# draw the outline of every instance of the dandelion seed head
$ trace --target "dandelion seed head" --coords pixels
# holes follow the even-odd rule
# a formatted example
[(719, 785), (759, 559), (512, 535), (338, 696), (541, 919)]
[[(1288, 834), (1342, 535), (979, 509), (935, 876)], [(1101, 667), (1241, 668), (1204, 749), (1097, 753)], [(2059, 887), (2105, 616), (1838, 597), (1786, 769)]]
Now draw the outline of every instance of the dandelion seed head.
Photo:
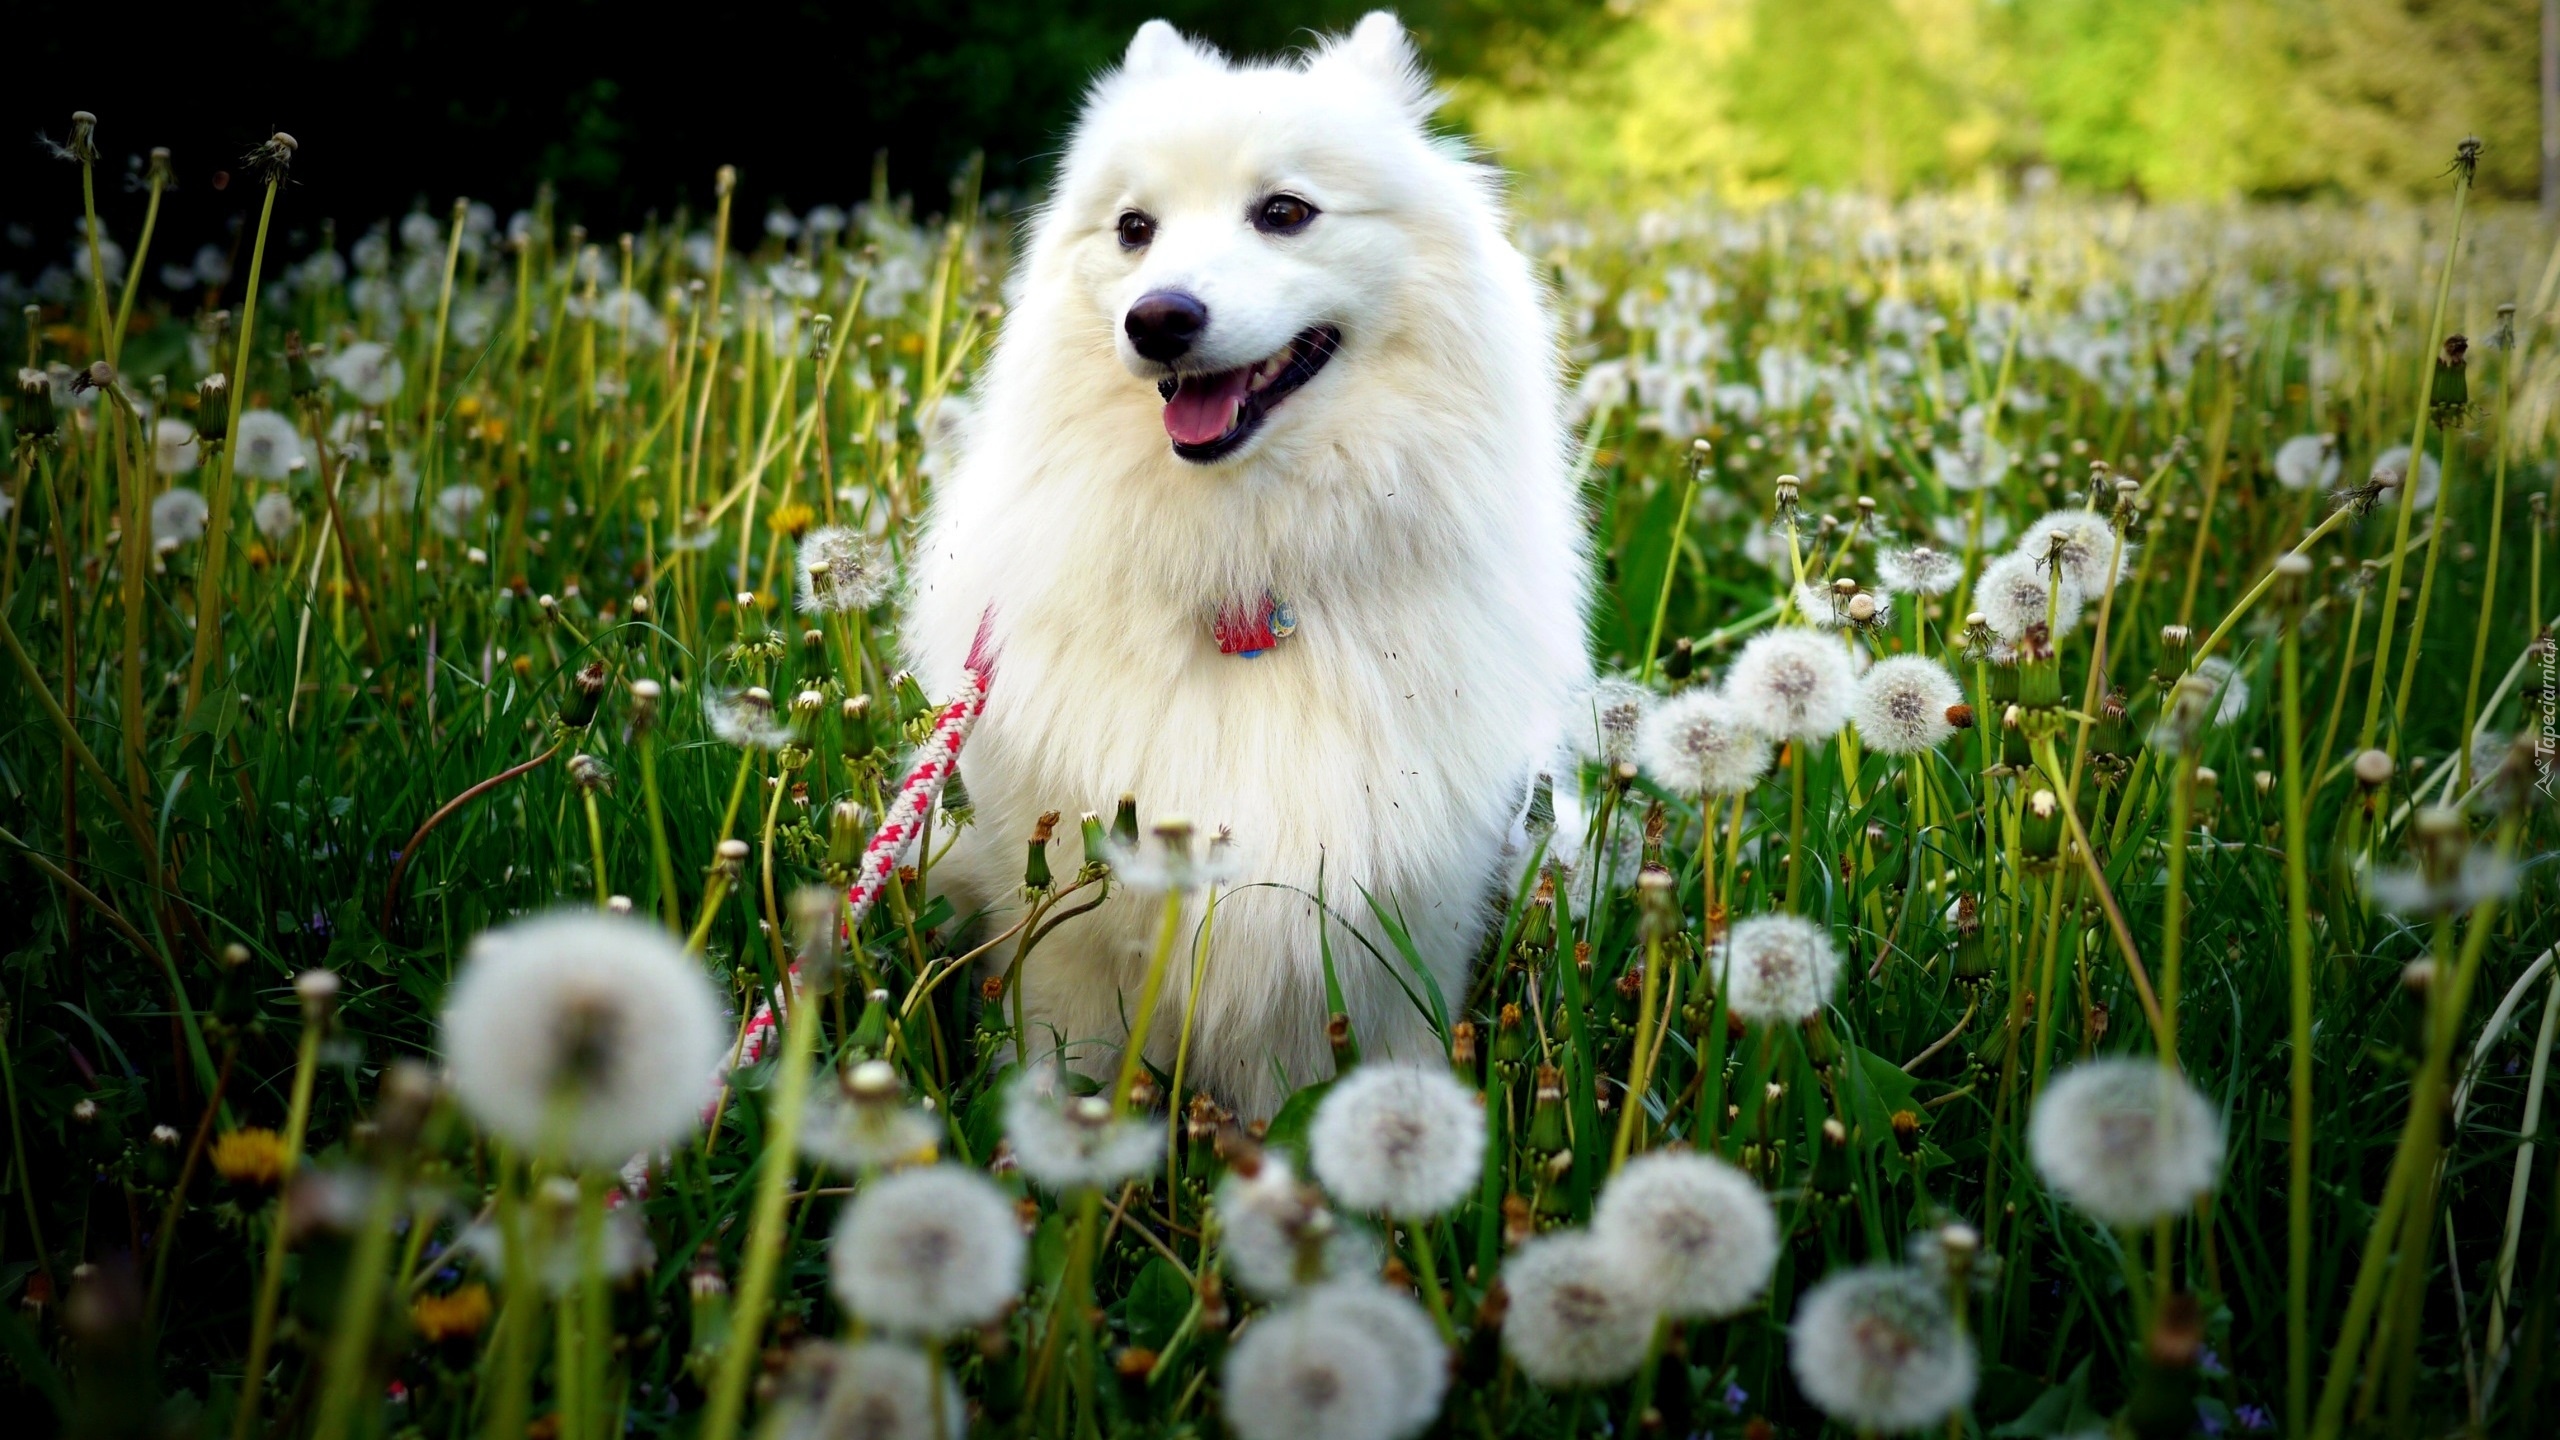
[(1964, 703), (1961, 686), (1941, 662), (1924, 656), (1900, 655), (1878, 660), (1859, 681), (1852, 714), (1860, 737), (1870, 749), (1882, 754), (1909, 755), (1932, 749), (1954, 734), (1955, 727), (1948, 717), (1949, 710)]
[(1504, 1348), (1533, 1381), (1554, 1388), (1607, 1384), (1627, 1377), (1640, 1365), (1657, 1317), (1654, 1281), (1633, 1270), (1625, 1253), (1590, 1231), (1556, 1231), (1521, 1246), (1504, 1265), (1501, 1276), (1510, 1297), (1501, 1332)]
[(300, 517), (289, 495), (284, 491), (271, 489), (261, 493), (252, 506), (253, 524), (270, 543), (282, 543), (299, 528)]
[(792, 728), (778, 713), (770, 694), (758, 686), (739, 691), (705, 695), (705, 716), (715, 736), (723, 742), (744, 749), (777, 750), (795, 739)]
[(379, 342), (361, 341), (348, 346), (331, 357), (326, 364), (327, 375), (352, 399), (365, 408), (378, 409), (388, 404), (401, 390), (405, 377), (404, 366), (394, 351)]
[[(578, 1214), (580, 1198), (576, 1182), (555, 1175), (534, 1190), (523, 1216), (527, 1263), (546, 1291), (555, 1296), (571, 1294), (581, 1285), (586, 1272)], [(657, 1254), (637, 1205), (615, 1205), (604, 1210), (599, 1271), (608, 1282), (617, 1282), (650, 1269)], [(489, 1221), (467, 1227), (457, 1243), (494, 1272), (505, 1273), (507, 1260), (505, 1235), (500, 1225)]]
[(1650, 711), (1640, 726), (1637, 751), (1642, 768), (1667, 787), (1687, 796), (1738, 795), (1753, 789), (1772, 764), (1772, 746), (1767, 737), (1747, 723), (1738, 707), (1716, 690), (1701, 685), (1672, 697)]
[(664, 930), (633, 919), (566, 911), (507, 924), (476, 936), (444, 1004), (442, 1038), (455, 1096), (472, 1118), (529, 1154), (557, 1153), (580, 1164), (605, 1167), (673, 1142), (696, 1129), (727, 1042), (720, 999), (696, 962)]
[(1949, 1304), (1927, 1277), (1907, 1268), (1875, 1266), (1833, 1272), (1803, 1296), (1790, 1329), (1790, 1364), (1801, 1392), (1835, 1421), (1863, 1431), (1910, 1431), (1936, 1425), (1970, 1401), (1977, 1383), (1978, 1365), (1972, 1342), (1957, 1325)]
[(1319, 1106), (1308, 1133), (1313, 1169), (1326, 1188), (1347, 1208), (1416, 1219), (1445, 1213), (1475, 1190), (1485, 1147), (1486, 1123), (1480, 1098), (1443, 1068), (1372, 1063), (1338, 1079)]
[(800, 1143), (803, 1152), (842, 1171), (857, 1172), (933, 1156), (942, 1140), (942, 1126), (932, 1117), (904, 1103), (894, 1068), (877, 1060), (860, 1063), (842, 1085), (823, 1086), (812, 1098), (804, 1119)]
[(307, 462), (301, 436), (291, 420), (273, 410), (253, 409), (243, 413), (232, 440), (234, 468), (240, 473), (262, 480), (283, 481), (297, 468)]
[(865, 611), (879, 602), (887, 592), (891, 575), (883, 551), (860, 532), (840, 525), (812, 529), (801, 540), (798, 551), (799, 607), (803, 613), (837, 613)]
[(1806, 627), (1785, 627), (1762, 632), (1746, 645), (1729, 672), (1725, 692), (1747, 724), (1773, 739), (1819, 740), (1838, 731), (1848, 718), (1855, 687), (1856, 667), (1848, 646), (1839, 638)]
[(2251, 689), (2247, 680), (2229, 660), (2217, 655), (2209, 656), (2197, 664), (2194, 674), (2209, 686), (2214, 701), (2209, 723), (2216, 727), (2230, 726), (2245, 714), (2251, 701)]
[(155, 497), (150, 509), (150, 527), (155, 548), (166, 551), (194, 542), (203, 536), (209, 517), (209, 504), (200, 493), (191, 488), (174, 487)]
[(870, 1323), (896, 1332), (931, 1337), (994, 1321), (1012, 1304), (1022, 1285), (1027, 1243), (1011, 1199), (983, 1174), (956, 1165), (936, 1164), (896, 1172), (864, 1183), (842, 1215), (828, 1251), (832, 1288), (847, 1309)]
[(1769, 1024), (1798, 1024), (1821, 1012), (1836, 986), (1840, 964), (1837, 951), (1824, 927), (1802, 917), (1784, 914), (1764, 914), (1737, 921), (1714, 949), (1716, 976), (1731, 1012), (1746, 1021)]
[(478, 485), (465, 482), (446, 486), (437, 492), (429, 512), (430, 522), (439, 533), (450, 538), (458, 538), (469, 531), (486, 501), (486, 492)]
[(2128, 571), (2137, 547), (2121, 538), (2104, 514), (2074, 507), (2050, 512), (2029, 527), (2016, 548), (2048, 570), (2057, 561), (2086, 599), (2110, 592)]
[(2336, 484), (2343, 467), (2335, 436), (2326, 434), (2303, 434), (2289, 438), (2276, 451), (2273, 461), (2273, 473), (2279, 485), (2291, 491), (2327, 490)]
[(1878, 576), (1888, 589), (1933, 597), (1950, 593), (1962, 577), (1961, 555), (1931, 545), (1914, 545), (1883, 552), (1876, 559)]
[(1304, 1286), (1332, 1277), (1358, 1275), (1376, 1266), (1378, 1253), (1367, 1232), (1341, 1224), (1327, 1207), (1323, 1193), (1294, 1173), (1284, 1153), (1266, 1150), (1250, 1173), (1234, 1168), (1221, 1183), (1214, 1202), (1220, 1225), (1220, 1253), (1230, 1273), (1249, 1294), (1276, 1301)]
[[(2404, 444), (2382, 452), (2375, 460), (2369, 472), (2369, 482), (2396, 486), (2408, 483), (2410, 447)], [(2435, 502), (2441, 482), (2441, 466), (2433, 454), (2423, 454), (2421, 458), (2415, 489), (2409, 503), (2417, 510), (2428, 510)], [(2387, 503), (2397, 506), (2399, 500), (2394, 496)]]
[(1017, 1166), (1034, 1182), (1053, 1191), (1107, 1187), (1151, 1173), (1163, 1157), (1160, 1128), (1146, 1120), (1116, 1115), (1106, 1097), (1070, 1095), (1056, 1064), (1044, 1063), (1020, 1074), (1007, 1089), (1004, 1107), (1005, 1129)]
[(1586, 693), (1576, 724), (1575, 745), (1580, 758), (1611, 767), (1636, 760), (1638, 737), (1645, 718), (1655, 704), (1654, 694), (1633, 682), (1614, 677), (1601, 680)]
[(1344, 1325), (1332, 1308), (1301, 1301), (1268, 1312), (1242, 1333), (1229, 1352), (1223, 1368), (1223, 1410), (1229, 1428), (1243, 1440), (1306, 1440), (1314, 1435), (1349, 1440), (1398, 1440), (1411, 1432), (1403, 1423), (1410, 1404), (1398, 1389), (1409, 1378), (1397, 1375), (1391, 1356), (1360, 1327)]
[(936, 1368), (922, 1349), (881, 1340), (848, 1344), (816, 1343), (798, 1346), (783, 1377), (776, 1408), (782, 1417), (776, 1440), (963, 1440), (969, 1419), (965, 1399), (956, 1381), (945, 1373), (939, 1381), (939, 1405), (936, 1399)]
[(1984, 568), (1974, 592), (1974, 602), (1997, 637), (2015, 645), (2031, 626), (2050, 624), (2050, 634), (2058, 638), (2078, 625), (2085, 600), (2081, 586), (2067, 569), (2058, 573), (2047, 570), (2042, 557), (2022, 549), (2007, 553)]
[(202, 453), (196, 426), (186, 420), (163, 416), (153, 426), (155, 472), (166, 477), (189, 473), (197, 467)]
[(2187, 1080), (2149, 1059), (2117, 1057), (2084, 1062), (2058, 1075), (2038, 1098), (2029, 1124), (2028, 1143), (2031, 1160), (2048, 1185), (2075, 1207), (2108, 1225), (2128, 1228), (2183, 1213), (2217, 1184), (2224, 1154), (2223, 1124), (2211, 1103)]
[(1651, 1277), (1662, 1310), (1677, 1317), (1721, 1319), (1745, 1311), (1769, 1280), (1777, 1259), (1778, 1235), (1775, 1215), (1764, 1193), (1746, 1174), (1719, 1159), (1694, 1153), (1663, 1151), (1631, 1159), (1605, 1187), (1594, 1212), (1591, 1232), (1621, 1251), (1633, 1273)]

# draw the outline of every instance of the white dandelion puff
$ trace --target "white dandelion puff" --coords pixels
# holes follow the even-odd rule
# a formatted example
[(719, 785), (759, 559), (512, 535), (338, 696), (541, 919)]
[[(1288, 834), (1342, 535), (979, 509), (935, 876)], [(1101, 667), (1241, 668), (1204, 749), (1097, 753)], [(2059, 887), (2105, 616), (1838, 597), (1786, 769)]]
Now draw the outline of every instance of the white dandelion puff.
[(302, 440), (291, 419), (272, 410), (255, 409), (244, 412), (232, 439), (234, 468), (241, 474), (268, 481), (282, 481), (307, 460)]
[(167, 476), (186, 474), (197, 468), (202, 453), (196, 426), (183, 419), (164, 417), (153, 425), (155, 473)]
[(1329, 1282), (1308, 1292), (1297, 1303), (1328, 1328), (1357, 1336), (1382, 1356), (1395, 1380), (1396, 1411), (1387, 1434), (1399, 1437), (1420, 1434), (1439, 1413), (1449, 1382), (1449, 1352), (1424, 1309), (1409, 1295), (1364, 1277)]
[(1869, 749), (1886, 755), (1910, 755), (1932, 749), (1954, 734), (1948, 711), (1964, 702), (1961, 686), (1941, 662), (1924, 656), (1898, 655), (1878, 660), (1860, 680), (1851, 713), (1859, 735)]
[(1765, 914), (1737, 921), (1714, 950), (1715, 975), (1732, 1013), (1747, 1021), (1772, 1024), (1799, 1023), (1818, 1014), (1828, 1002), (1837, 981), (1841, 960), (1825, 928), (1802, 917), (1784, 914)]
[(154, 547), (165, 552), (200, 539), (205, 531), (210, 512), (208, 503), (200, 493), (191, 488), (174, 487), (155, 497), (150, 510), (150, 526)]
[(771, 695), (761, 687), (749, 687), (741, 691), (709, 694), (704, 703), (706, 718), (715, 736), (725, 743), (745, 749), (777, 750), (793, 741), (794, 733), (789, 723), (778, 712)]
[(927, 1336), (944, 1335), (998, 1319), (1013, 1302), (1021, 1287), (1028, 1246), (1011, 1199), (983, 1174), (956, 1165), (936, 1164), (893, 1173), (865, 1184), (844, 1211), (828, 1250), (832, 1288), (847, 1309), (866, 1321), (897, 1332)]
[(2049, 571), (2042, 558), (2022, 549), (2009, 552), (1985, 567), (1977, 583), (1972, 602), (2000, 638), (2014, 644), (2033, 626), (2049, 624), (2052, 637), (2066, 634), (2078, 624), (2084, 603), (2083, 589), (2067, 570)]
[(1845, 641), (1806, 627), (1785, 627), (1762, 632), (1746, 645), (1729, 672), (1725, 692), (1745, 722), (1773, 739), (1818, 740), (1837, 732), (1848, 719), (1855, 683), (1855, 663)]
[(852, 612), (866, 610), (880, 601), (887, 592), (890, 576), (880, 549), (859, 531), (832, 525), (811, 530), (800, 542), (797, 558), (799, 582), (799, 608), (805, 613)]
[(1149, 1174), (1164, 1156), (1159, 1127), (1145, 1120), (1116, 1115), (1107, 1097), (1069, 1095), (1057, 1066), (1051, 1063), (1023, 1073), (1008, 1087), (1004, 1104), (1005, 1131), (1018, 1167), (1032, 1181), (1054, 1191), (1106, 1187)]
[(1883, 552), (1876, 557), (1877, 575), (1889, 589), (1934, 597), (1950, 593), (1962, 578), (1962, 557), (1945, 549), (1927, 545), (1913, 545)]
[(1667, 787), (1689, 796), (1722, 796), (1747, 793), (1771, 767), (1772, 747), (1768, 738), (1745, 721), (1738, 707), (1718, 691), (1702, 686), (1667, 699), (1644, 718), (1637, 737), (1641, 768)]
[(2105, 1224), (2129, 1228), (2183, 1213), (2217, 1184), (2225, 1151), (2221, 1120), (2210, 1101), (2182, 1077), (2151, 1060), (2121, 1057), (2087, 1061), (2056, 1076), (2036, 1102), (2027, 1133), (2030, 1156), (2043, 1179), (2065, 1200)]
[(2336, 484), (2343, 467), (2335, 436), (2326, 434), (2303, 434), (2289, 438), (2276, 451), (2273, 461), (2274, 475), (2279, 485), (2288, 490), (2327, 490)]
[(1796, 609), (1808, 624), (1825, 628), (1867, 630), (1889, 624), (1893, 613), (1893, 598), (1888, 592), (1855, 587), (1845, 590), (1838, 586), (1801, 582), (1794, 587)]
[(1332, 1308), (1301, 1302), (1264, 1314), (1237, 1339), (1223, 1366), (1223, 1412), (1229, 1428), (1242, 1440), (1396, 1440), (1411, 1433), (1405, 1423), (1409, 1403), (1399, 1391), (1410, 1379), (1397, 1374), (1390, 1355), (1361, 1328), (1343, 1325)]
[(1132, 845), (1113, 838), (1106, 847), (1113, 876), (1134, 891), (1160, 896), (1172, 891), (1189, 895), (1232, 882), (1241, 873), (1230, 834), (1223, 828), (1210, 839), (1204, 851), (1196, 845), (1195, 831), (1187, 820), (1165, 816), (1152, 824), (1149, 838)]
[(904, 1103), (895, 1069), (884, 1061), (873, 1060), (860, 1063), (841, 1085), (825, 1086), (812, 1097), (804, 1117), (800, 1146), (805, 1154), (844, 1171), (857, 1172), (921, 1158), (930, 1159), (940, 1144), (942, 1128), (933, 1117)]
[(1724, 1318), (1747, 1310), (1775, 1270), (1779, 1238), (1774, 1211), (1759, 1186), (1740, 1170), (1714, 1157), (1688, 1152), (1659, 1151), (1630, 1160), (1606, 1186), (1595, 1209), (1591, 1231), (1623, 1253), (1635, 1272), (1652, 1278), (1662, 1310), (1681, 1318)]
[(387, 345), (369, 341), (352, 344), (329, 359), (326, 366), (328, 376), (361, 406), (379, 409), (400, 393), (405, 377), (402, 362)]
[(486, 501), (486, 492), (477, 484), (457, 483), (443, 488), (436, 495), (429, 513), (430, 522), (439, 533), (450, 538), (457, 538), (469, 532)]
[(777, 1409), (782, 1418), (775, 1440), (962, 1440), (967, 1430), (967, 1406), (956, 1380), (945, 1374), (936, 1382), (937, 1368), (921, 1349), (880, 1340), (846, 1344), (808, 1343), (792, 1351), (792, 1363), (783, 1378)]
[(1337, 1081), (1318, 1107), (1308, 1133), (1313, 1169), (1328, 1189), (1346, 1208), (1415, 1219), (1445, 1213), (1473, 1192), (1482, 1168), (1487, 1126), (1480, 1097), (1443, 1068), (1370, 1063)]
[[(1932, 535), (1950, 549), (1962, 552), (1974, 538), (1971, 534), (1972, 521), (1967, 514), (1944, 514), (1932, 518), (1930, 528)], [(2006, 515), (1988, 514), (1982, 518), (1978, 546), (1986, 551), (1997, 549), (2005, 542), (2011, 527)]]
[(1613, 1383), (1632, 1374), (1641, 1363), (1659, 1313), (1654, 1303), (1656, 1287), (1651, 1278), (1636, 1272), (1623, 1251), (1587, 1231), (1559, 1231), (1522, 1245), (1501, 1272), (1509, 1297), (1502, 1338), (1505, 1349), (1534, 1382), (1556, 1388)]
[(2085, 598), (2104, 595), (2126, 574), (2137, 547), (2121, 538), (2105, 516), (2085, 509), (2069, 508), (2048, 513), (2028, 528), (2016, 549), (2047, 568), (2057, 560)]
[(2214, 700), (2210, 723), (2217, 727), (2231, 725), (2245, 714), (2251, 702), (2251, 689), (2247, 680), (2228, 660), (2220, 656), (2209, 656), (2197, 664), (2194, 675), (2209, 687)]
[(1651, 692), (1631, 682), (1616, 677), (1598, 681), (1585, 695), (1576, 719), (1574, 743), (1579, 758), (1596, 761), (1608, 768), (1635, 761), (1637, 738), (1643, 722), (1656, 701)]
[[(2376, 458), (2369, 473), (2371, 481), (2379, 482), (2388, 478), (2393, 485), (2408, 483), (2408, 472), (2411, 449), (2401, 444), (2386, 451)], [(2422, 455), (2414, 493), (2410, 502), (2416, 510), (2429, 509), (2435, 502), (2440, 484), (2442, 466), (2432, 454)], [(2400, 502), (2395, 494), (2384, 503), (2395, 506)]]
[(1356, 1275), (1375, 1267), (1378, 1250), (1365, 1231), (1341, 1225), (1326, 1204), (1323, 1193), (1294, 1174), (1285, 1154), (1266, 1150), (1250, 1174), (1234, 1169), (1222, 1182), (1214, 1200), (1220, 1226), (1218, 1250), (1233, 1277), (1250, 1294), (1272, 1301), (1330, 1277)]
[[(553, 1296), (574, 1292), (585, 1278), (585, 1238), (580, 1232), (578, 1183), (563, 1176), (552, 1176), (536, 1188), (522, 1216), (527, 1262), (533, 1275)], [(656, 1253), (638, 1206), (624, 1204), (606, 1208), (596, 1247), (599, 1273), (611, 1283), (645, 1272), (655, 1263)], [(504, 1230), (495, 1223), (484, 1222), (465, 1229), (458, 1243), (492, 1269), (504, 1273), (507, 1258)]]
[(680, 943), (655, 926), (607, 914), (560, 912), (485, 931), (473, 940), (441, 1015), (444, 1051), (456, 1097), (473, 1119), (529, 1154), (557, 1153), (579, 1164), (607, 1166), (675, 1141), (697, 1128), (728, 1041), (718, 993)]
[(1863, 1431), (1900, 1432), (1934, 1426), (1970, 1402), (1978, 1379), (1978, 1365), (1972, 1342), (1958, 1325), (1946, 1299), (1924, 1274), (1902, 1267), (1870, 1266), (1834, 1272), (1802, 1297), (1790, 1330), (1790, 1365), (1803, 1395), (1838, 1422)]
[(271, 543), (282, 543), (299, 528), (300, 517), (289, 495), (284, 491), (271, 489), (261, 493), (252, 505), (252, 519), (259, 533)]

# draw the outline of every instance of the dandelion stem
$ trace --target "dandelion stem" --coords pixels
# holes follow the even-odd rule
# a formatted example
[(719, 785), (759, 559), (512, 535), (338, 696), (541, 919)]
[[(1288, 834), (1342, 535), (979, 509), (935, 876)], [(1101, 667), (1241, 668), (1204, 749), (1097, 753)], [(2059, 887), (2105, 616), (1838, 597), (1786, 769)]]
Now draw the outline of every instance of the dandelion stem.
[[(2396, 738), (2405, 731), (2409, 703), (2415, 688), (2416, 669), (2425, 636), (2447, 512), (2451, 504), (2458, 454), (2453, 442), (2453, 432), (2448, 428), (2439, 432), (2442, 475), (2437, 500), (2431, 510), (2428, 543), (2393, 704), (2393, 731)], [(2468, 738), (2466, 729), (2460, 748), (2463, 760), (2459, 768), (2467, 772)], [(2413, 451), (2413, 473), (2420, 457)]]
[(2280, 654), (2282, 789), (2290, 983), (2290, 1093), (2288, 1183), (2286, 1432), (2303, 1436), (2309, 1418), (2312, 1084), (2312, 964), (2307, 857), (2314, 840), (2307, 823), (2302, 748), (2300, 627), (2297, 618), (2284, 624)]
[(1158, 932), (1127, 1038), (1124, 1043), (1110, 1101), (1115, 1112), (1125, 1112), (1139, 1071), (1172, 952), (1177, 939), (1182, 910), (1182, 893), (1178, 887), (1168, 889), (1163, 902)]
[[(2467, 790), (2472, 783), (2474, 737), (2478, 717), (2478, 698), (2497, 596), (2508, 463), (2507, 438), (2509, 393), (2513, 362), (2512, 351), (2500, 364), (2497, 431), (2494, 443), (2493, 488), (2489, 514), (2489, 535), (2484, 559), (2481, 603), (2475, 623), (2474, 647), (2466, 684), (2459, 754), (2461, 785)], [(2536, 607), (2528, 610), (2528, 619), (2539, 620), (2538, 598)], [(2452, 447), (2449, 435), (2445, 443), (2449, 471)]]
[(325, 1019), (306, 1010), (298, 1050), (278, 1168), (278, 1197), (271, 1209), (267, 1252), (254, 1305), (249, 1348), (242, 1376), (242, 1387), (231, 1430), (231, 1440), (251, 1440), (264, 1391), (265, 1377), (285, 1275), (285, 1263), (289, 1240), (286, 1197), (300, 1162), (318, 1069), (318, 1051), (326, 1026)]
[(782, 1246), (786, 1204), (798, 1154), (798, 1140), (819, 1028), (816, 996), (796, 990), (791, 993), (765, 1146), (758, 1160), (759, 1171), (730, 1334), (722, 1351), (700, 1434), (703, 1440), (734, 1440), (743, 1411), (749, 1371), (761, 1353), (761, 1333), (772, 1297)]
[[(2442, 336), (2453, 272), (2459, 260), (2464, 216), (2473, 175), (2469, 167), (2457, 165), (2452, 223), (2439, 274), (2431, 318), (2422, 339), (2407, 467), (2399, 488), (2394, 538), (2376, 637), (2375, 660), (2356, 749), (2372, 749), (2379, 722), (2388, 658), (2395, 636), (2403, 565), (2409, 542), (2415, 495), (2421, 476), (2429, 397), (2437, 349)], [(2396, 757), (2398, 736), (2394, 734), (2391, 751)]]
[[(229, 405), (225, 434), (208, 496), (209, 516), (197, 589), (196, 634), (181, 714), (182, 720), (192, 717), (203, 690), (204, 678), (220, 651), (222, 638), (221, 601), (226, 589), (228, 545), (234, 520), (233, 487), (240, 420), (246, 394), (264, 255), (277, 193), (285, 172), (280, 164), (270, 169), (254, 240), (228, 389)], [(141, 515), (128, 516), (128, 527), (141, 524)]]

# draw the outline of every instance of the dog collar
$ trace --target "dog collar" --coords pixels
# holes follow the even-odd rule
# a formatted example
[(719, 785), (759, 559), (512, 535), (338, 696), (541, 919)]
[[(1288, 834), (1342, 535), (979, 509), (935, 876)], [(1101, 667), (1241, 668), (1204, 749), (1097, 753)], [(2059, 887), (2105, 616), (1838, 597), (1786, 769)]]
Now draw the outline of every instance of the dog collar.
[(1231, 601), (1220, 607), (1212, 623), (1212, 633), (1222, 654), (1248, 659), (1257, 657), (1295, 634), (1298, 621), (1288, 603), (1266, 590), (1253, 601)]

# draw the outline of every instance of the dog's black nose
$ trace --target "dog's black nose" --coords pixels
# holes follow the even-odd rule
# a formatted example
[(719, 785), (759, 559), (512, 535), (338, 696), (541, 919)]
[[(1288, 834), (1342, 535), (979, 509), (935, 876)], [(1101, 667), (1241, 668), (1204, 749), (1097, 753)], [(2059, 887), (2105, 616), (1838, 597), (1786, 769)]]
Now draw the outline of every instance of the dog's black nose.
[(1152, 361), (1169, 362), (1186, 354), (1210, 319), (1205, 305), (1190, 293), (1166, 289), (1145, 294), (1129, 308), (1123, 327), (1140, 356)]

